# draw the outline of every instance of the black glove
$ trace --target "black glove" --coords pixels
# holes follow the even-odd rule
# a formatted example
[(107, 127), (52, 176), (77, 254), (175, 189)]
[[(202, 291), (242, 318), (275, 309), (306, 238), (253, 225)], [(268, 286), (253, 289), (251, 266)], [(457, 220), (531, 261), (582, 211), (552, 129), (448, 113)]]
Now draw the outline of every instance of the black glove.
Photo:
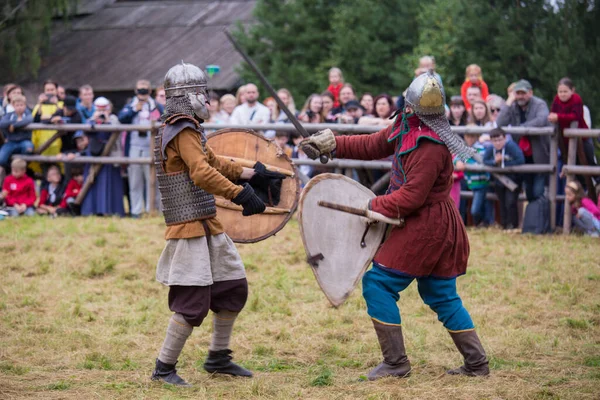
[(287, 177), (284, 174), (267, 170), (263, 163), (257, 162), (254, 166), (255, 174), (248, 182), (253, 188), (258, 196), (264, 202), (271, 205), (277, 205), (280, 200), (282, 181)]
[(248, 216), (261, 213), (265, 211), (266, 207), (264, 203), (255, 193), (252, 187), (248, 183), (244, 183), (243, 189), (236, 197), (232, 199), (232, 203), (243, 206), (242, 216)]

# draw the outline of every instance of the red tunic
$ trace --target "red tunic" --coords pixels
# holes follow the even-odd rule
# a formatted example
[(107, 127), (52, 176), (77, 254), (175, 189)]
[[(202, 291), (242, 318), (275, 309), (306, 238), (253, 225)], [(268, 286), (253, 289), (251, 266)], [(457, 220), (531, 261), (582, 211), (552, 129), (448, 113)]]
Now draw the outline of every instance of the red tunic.
[[(465, 228), (457, 208), (449, 195), (451, 189), (453, 168), (452, 157), (445, 145), (438, 143), (439, 137), (415, 117), (409, 119), (410, 131), (402, 137), (401, 158), (402, 166), (406, 180), (400, 188), (392, 193), (377, 197), (371, 203), (372, 210), (392, 218), (405, 217), (406, 226), (402, 228), (393, 228), (375, 256), (374, 262), (381, 266), (412, 277), (454, 278), (466, 272), (469, 253), (469, 243)], [(397, 141), (387, 142), (393, 128), (391, 126), (371, 135), (351, 136), (336, 136), (336, 157), (341, 158), (364, 159), (380, 159), (395, 153)]]
[(63, 196), (62, 200), (60, 204), (60, 208), (67, 208), (68, 206), (67, 199), (71, 198), (75, 199), (77, 196), (81, 188), (81, 186), (75, 179), (71, 179), (68, 183)]

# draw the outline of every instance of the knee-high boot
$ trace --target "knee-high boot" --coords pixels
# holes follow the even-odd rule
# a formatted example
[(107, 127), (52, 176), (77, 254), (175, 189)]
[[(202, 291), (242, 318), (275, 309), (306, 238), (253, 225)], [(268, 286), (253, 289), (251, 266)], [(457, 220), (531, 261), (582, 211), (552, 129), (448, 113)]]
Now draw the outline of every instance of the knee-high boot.
[(446, 372), (449, 374), (454, 375), (479, 376), (484, 376), (489, 375), (489, 370), (488, 361), (482, 345), (475, 330), (471, 330), (463, 332), (449, 332), (457, 348), (464, 358), (464, 365)]
[(373, 320), (374, 326), (382, 352), (384, 361), (368, 373), (368, 380), (375, 380), (381, 378), (390, 376), (401, 377), (405, 377), (409, 375), (411, 370), (411, 365), (406, 355), (401, 326), (390, 325), (386, 325)]

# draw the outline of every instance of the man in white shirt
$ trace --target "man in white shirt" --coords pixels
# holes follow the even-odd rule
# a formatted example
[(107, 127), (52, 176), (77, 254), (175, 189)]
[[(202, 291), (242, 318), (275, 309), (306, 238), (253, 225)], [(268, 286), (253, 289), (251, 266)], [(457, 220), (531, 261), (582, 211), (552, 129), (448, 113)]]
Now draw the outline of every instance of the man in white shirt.
[(269, 109), (258, 101), (259, 94), (257, 86), (251, 83), (246, 85), (246, 102), (236, 107), (231, 115), (231, 124), (240, 124), (244, 125), (249, 124), (267, 124), (270, 120), (270, 114)]

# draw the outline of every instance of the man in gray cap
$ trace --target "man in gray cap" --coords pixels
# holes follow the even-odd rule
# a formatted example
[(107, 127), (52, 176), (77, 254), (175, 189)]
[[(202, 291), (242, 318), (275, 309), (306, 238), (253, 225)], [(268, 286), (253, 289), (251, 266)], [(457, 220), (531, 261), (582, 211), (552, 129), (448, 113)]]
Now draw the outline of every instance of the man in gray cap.
[[(496, 121), (499, 127), (544, 127), (549, 126), (548, 118), (549, 110), (546, 103), (541, 99), (533, 95), (532, 85), (526, 80), (522, 79), (515, 83), (514, 87), (505, 104), (501, 109)], [(525, 156), (526, 164), (550, 164), (550, 136), (513, 135), (513, 139), (518, 143)], [(531, 202), (543, 196), (545, 187), (547, 183), (546, 174), (525, 174), (523, 180), (528, 201)]]
[(390, 185), (385, 195), (374, 197), (365, 207), (391, 218), (405, 218), (406, 227), (392, 229), (374, 257), (373, 266), (363, 277), (363, 295), (378, 338), (384, 361), (368, 373), (368, 380), (374, 380), (390, 376), (404, 377), (410, 374), (411, 366), (405, 351), (400, 313), (397, 303), (401, 293), (416, 279), (421, 298), (436, 313), (464, 358), (464, 365), (447, 372), (453, 375), (480, 376), (489, 375), (488, 361), (470, 316), (457, 293), (456, 278), (466, 272), (469, 253), (468, 237), (458, 210), (449, 196), (452, 184), (453, 165), (451, 153), (464, 160), (472, 156), (473, 150), (467, 146), (452, 132), (445, 114), (445, 94), (441, 81), (431, 71), (415, 78), (407, 90), (404, 109), (400, 110), (394, 124), (372, 135), (336, 136), (328, 128), (301, 142), (302, 150), (313, 160), (324, 154), (341, 158), (364, 159), (380, 159), (393, 155)]

